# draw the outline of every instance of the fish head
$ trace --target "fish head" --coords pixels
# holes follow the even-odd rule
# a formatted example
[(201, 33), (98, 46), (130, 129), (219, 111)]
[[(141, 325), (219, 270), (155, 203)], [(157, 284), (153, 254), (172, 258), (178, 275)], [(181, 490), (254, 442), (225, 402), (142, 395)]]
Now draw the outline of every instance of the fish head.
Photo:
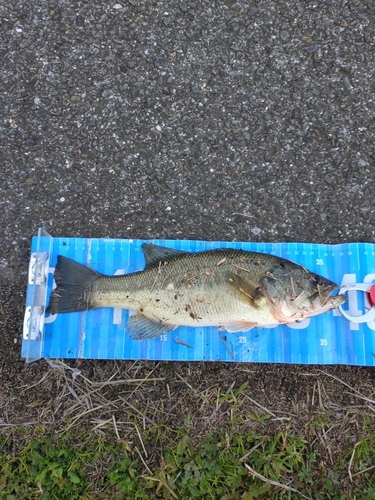
[(337, 284), (317, 274), (309, 272), (303, 267), (288, 261), (283, 261), (276, 266), (268, 271), (261, 280), (259, 289), (266, 298), (271, 308), (272, 313), (280, 323), (289, 323), (302, 320), (328, 311), (337, 307), (346, 301), (346, 297), (342, 295), (331, 296), (332, 293), (339, 288)]

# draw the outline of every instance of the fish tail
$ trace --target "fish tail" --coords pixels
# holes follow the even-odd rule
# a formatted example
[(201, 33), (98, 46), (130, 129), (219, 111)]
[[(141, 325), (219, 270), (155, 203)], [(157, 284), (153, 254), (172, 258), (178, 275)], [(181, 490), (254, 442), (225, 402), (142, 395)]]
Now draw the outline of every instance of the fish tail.
[(62, 313), (66, 313), (78, 311), (84, 311), (94, 307), (92, 302), (93, 292), (93, 286), (95, 282), (101, 275), (89, 267), (76, 262), (66, 257), (59, 255), (57, 261), (54, 276), (56, 287), (52, 292), (46, 312), (51, 314)]

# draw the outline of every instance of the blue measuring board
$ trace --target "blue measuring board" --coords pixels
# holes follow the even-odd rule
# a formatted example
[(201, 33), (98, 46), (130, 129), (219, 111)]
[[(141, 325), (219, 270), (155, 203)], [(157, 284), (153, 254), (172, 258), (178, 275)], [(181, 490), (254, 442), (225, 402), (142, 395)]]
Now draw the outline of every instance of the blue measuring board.
[[(138, 360), (211, 361), (246, 362), (271, 362), (313, 364), (345, 364), (375, 366), (375, 320), (360, 324), (352, 323), (343, 317), (337, 310), (290, 325), (282, 325), (272, 328), (257, 328), (245, 333), (229, 333), (214, 327), (182, 327), (151, 340), (137, 341), (130, 339), (126, 329), (129, 311), (117, 308), (104, 308), (95, 310), (50, 316), (46, 314), (37, 338), (31, 338), (25, 333), (22, 345), (22, 356), (28, 361), (43, 358), (125, 359)], [(353, 243), (334, 245), (291, 243), (213, 242), (182, 240), (147, 240), (155, 244), (191, 252), (195, 252), (220, 248), (233, 248), (268, 253), (291, 260), (341, 285), (350, 283), (375, 281), (375, 244)], [(49, 248), (46, 275), (45, 303), (40, 305), (43, 312), (48, 303), (53, 284), (53, 271), (59, 254), (90, 266), (99, 272), (110, 275), (129, 273), (143, 269), (145, 264), (141, 246), (145, 240), (66, 238), (55, 238), (47, 236)], [(367, 299), (364, 294), (354, 290), (348, 292), (344, 308), (354, 316), (362, 315), (365, 311)], [(32, 253), (43, 249), (43, 236), (32, 239)], [(30, 306), (36, 295), (29, 281), (26, 306)]]

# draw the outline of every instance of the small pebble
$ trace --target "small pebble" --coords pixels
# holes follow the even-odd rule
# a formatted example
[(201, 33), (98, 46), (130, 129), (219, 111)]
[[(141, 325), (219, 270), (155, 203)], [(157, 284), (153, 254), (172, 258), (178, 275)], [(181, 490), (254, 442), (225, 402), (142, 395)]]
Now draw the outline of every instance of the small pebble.
[(282, 30), (280, 33), (280, 36), (281, 40), (285, 41), (289, 38), (289, 34), (286, 30)]
[(332, 238), (338, 238), (340, 235), (338, 231), (332, 228), (329, 228), (326, 232), (326, 236)]
[(319, 45), (315, 43), (313, 44), (311, 44), (305, 47), (305, 50), (309, 53), (311, 54), (315, 52), (319, 49)]

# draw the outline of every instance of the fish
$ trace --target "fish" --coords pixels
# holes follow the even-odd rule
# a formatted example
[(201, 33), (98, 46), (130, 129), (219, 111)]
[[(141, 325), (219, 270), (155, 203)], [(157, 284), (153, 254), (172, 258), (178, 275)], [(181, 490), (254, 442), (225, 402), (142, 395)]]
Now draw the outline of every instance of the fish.
[(297, 322), (330, 311), (346, 301), (345, 295), (330, 295), (339, 288), (337, 284), (324, 277), (309, 271), (301, 265), (271, 254), (234, 249), (218, 249), (192, 253), (151, 244), (143, 243), (142, 248), (146, 264), (143, 270), (119, 276), (110, 276), (99, 273), (90, 267), (58, 254), (54, 275), (56, 286), (52, 291), (46, 312), (52, 314), (69, 313), (107, 307), (116, 307), (132, 310), (136, 314), (130, 314), (126, 329), (133, 340), (151, 339), (166, 333), (180, 326), (197, 327), (213, 326), (229, 332), (245, 332), (257, 327), (268, 327)]

